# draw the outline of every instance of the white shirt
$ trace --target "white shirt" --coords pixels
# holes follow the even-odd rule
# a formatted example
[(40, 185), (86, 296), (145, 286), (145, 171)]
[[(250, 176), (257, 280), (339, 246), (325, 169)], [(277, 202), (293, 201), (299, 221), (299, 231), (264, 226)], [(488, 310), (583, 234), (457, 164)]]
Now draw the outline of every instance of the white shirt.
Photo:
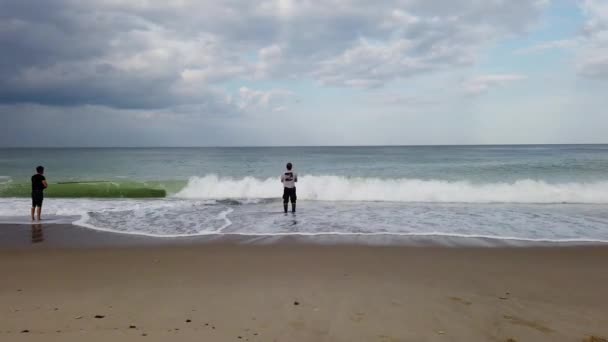
[(290, 170), (286, 170), (281, 176), (281, 181), (283, 184), (285, 188), (294, 188), (297, 181), (298, 180), (296, 171)]

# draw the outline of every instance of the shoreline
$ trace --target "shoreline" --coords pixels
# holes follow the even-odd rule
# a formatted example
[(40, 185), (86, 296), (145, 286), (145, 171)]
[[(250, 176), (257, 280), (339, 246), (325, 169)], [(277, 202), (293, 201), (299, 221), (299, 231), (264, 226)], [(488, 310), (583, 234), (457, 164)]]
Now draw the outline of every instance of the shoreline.
[(454, 236), (439, 234), (418, 235), (378, 234), (300, 234), (296, 233), (282, 234), (254, 235), (233, 233), (217, 234), (206, 234), (190, 236), (173, 236), (161, 237), (96, 229), (65, 223), (36, 222), (12, 224), (0, 223), (0, 249), (55, 248), (90, 248), (180, 246), (217, 244), (260, 245), (286, 244), (295, 245), (400, 247), (434, 247), (457, 248), (547, 248), (608, 247), (608, 242), (583, 240), (555, 241), (475, 236)]

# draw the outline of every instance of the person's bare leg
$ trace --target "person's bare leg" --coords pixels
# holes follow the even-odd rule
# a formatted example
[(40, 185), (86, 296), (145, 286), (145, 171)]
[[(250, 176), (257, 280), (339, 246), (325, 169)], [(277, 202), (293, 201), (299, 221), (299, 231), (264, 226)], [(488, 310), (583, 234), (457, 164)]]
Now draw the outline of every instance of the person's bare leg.
[(35, 220), (35, 207), (32, 207), (31, 210), (31, 216), (32, 220)]
[(41, 219), (41, 207), (38, 207), (37, 210), (37, 216), (39, 222)]

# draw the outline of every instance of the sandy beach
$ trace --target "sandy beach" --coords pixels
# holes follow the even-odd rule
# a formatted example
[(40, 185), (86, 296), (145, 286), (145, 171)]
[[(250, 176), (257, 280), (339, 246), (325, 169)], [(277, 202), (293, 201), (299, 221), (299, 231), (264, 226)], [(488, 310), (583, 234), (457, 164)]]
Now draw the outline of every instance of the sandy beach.
[(428, 247), (328, 246), (300, 244), (245, 245), (230, 243), (175, 246), (137, 246), (114, 248), (64, 248), (60, 247), (0, 249), (0, 270), (4, 279), (0, 284), (0, 340), (5, 341), (309, 341), (599, 341), (608, 336), (607, 247), (506, 248), (450, 248)]

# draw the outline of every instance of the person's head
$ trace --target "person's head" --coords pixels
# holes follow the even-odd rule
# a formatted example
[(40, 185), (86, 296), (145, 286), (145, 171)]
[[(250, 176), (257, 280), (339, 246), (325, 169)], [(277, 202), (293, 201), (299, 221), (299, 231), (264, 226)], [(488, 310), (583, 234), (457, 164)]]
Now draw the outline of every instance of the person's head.
[(36, 170), (38, 174), (43, 174), (44, 172), (44, 167), (42, 166), (38, 166), (37, 165)]
[(289, 161), (286, 165), (287, 170), (292, 170), (292, 163), (290, 162)]

